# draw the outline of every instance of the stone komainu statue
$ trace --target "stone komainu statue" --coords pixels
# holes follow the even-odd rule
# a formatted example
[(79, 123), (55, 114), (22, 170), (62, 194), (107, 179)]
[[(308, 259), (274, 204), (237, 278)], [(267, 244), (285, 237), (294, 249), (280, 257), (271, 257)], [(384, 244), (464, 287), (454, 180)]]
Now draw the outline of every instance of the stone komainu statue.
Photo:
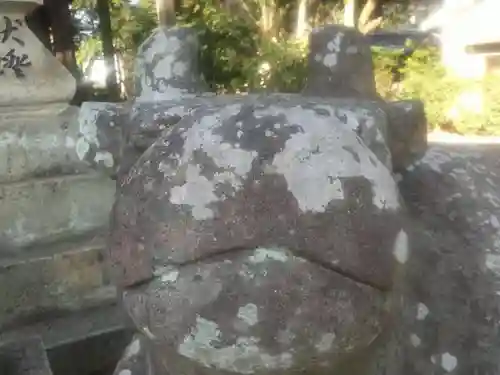
[[(115, 282), (123, 288), (123, 303), (138, 332), (116, 369), (116, 375), (213, 374), (374, 374), (385, 369), (391, 346), (392, 330), (402, 303), (397, 290), (409, 255), (408, 222), (392, 172), (419, 158), (425, 150), (426, 121), (420, 102), (386, 103), (376, 95), (370, 49), (357, 32), (333, 25), (312, 33), (308, 83), (302, 95), (215, 96), (203, 93), (196, 74), (196, 41), (188, 29), (157, 30), (143, 46), (138, 57), (138, 98), (122, 120), (121, 139), (125, 146), (120, 149), (101, 139), (100, 146), (108, 145), (114, 160), (105, 164), (98, 144), (87, 144), (87, 160), (111, 169), (117, 176), (118, 190), (112, 216), (110, 255)], [(92, 116), (105, 138), (116, 130), (107, 127), (111, 109), (99, 109), (103, 122)], [(89, 122), (92, 102), (82, 108), (82, 123)]]

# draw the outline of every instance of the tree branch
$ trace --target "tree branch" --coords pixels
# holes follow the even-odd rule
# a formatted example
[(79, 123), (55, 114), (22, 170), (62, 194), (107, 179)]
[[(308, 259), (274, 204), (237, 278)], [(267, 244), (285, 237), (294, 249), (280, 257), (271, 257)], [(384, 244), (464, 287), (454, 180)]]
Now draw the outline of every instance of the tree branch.
[(369, 21), (362, 26), (360, 26), (359, 31), (363, 34), (367, 34), (376, 29), (379, 27), (383, 20), (383, 17), (379, 17), (370, 21)]
[(370, 19), (377, 8), (379, 4), (379, 0), (367, 0), (366, 4), (364, 6), (358, 19), (358, 26), (360, 30), (365, 28), (363, 27), (370, 22), (371, 22)]
[(245, 1), (243, 0), (239, 0), (238, 2), (242, 10), (243, 9), (245, 12), (245, 17), (253, 23), (257, 25), (258, 21), (254, 16), (252, 12)]

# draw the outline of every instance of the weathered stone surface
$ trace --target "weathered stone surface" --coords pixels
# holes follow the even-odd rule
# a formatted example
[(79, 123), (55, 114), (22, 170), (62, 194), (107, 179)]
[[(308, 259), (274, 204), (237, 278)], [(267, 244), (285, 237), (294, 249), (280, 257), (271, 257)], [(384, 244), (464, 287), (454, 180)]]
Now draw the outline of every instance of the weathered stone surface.
[(356, 282), (283, 249), (275, 248), (258, 248), (227, 253), (215, 259), (211, 259), (169, 270), (145, 288), (125, 292), (124, 299), (127, 309), (139, 328), (150, 341), (153, 353), (161, 352), (162, 356), (154, 356), (156, 373), (210, 374), (217, 370), (223, 373), (254, 374), (264, 371), (276, 374), (294, 373), (306, 369), (308, 373), (328, 373), (362, 368), (355, 358), (361, 353), (368, 355), (384, 327), (387, 301), (385, 293)]
[(347, 98), (352, 97), (372, 100), (379, 105), (388, 118), (388, 124), (386, 140), (390, 148), (394, 170), (401, 170), (422, 157), (427, 147), (427, 123), (423, 105), (420, 101), (414, 100), (391, 102), (387, 103), (380, 98), (376, 91), (371, 50), (368, 42), (363, 35), (354, 29), (338, 25), (331, 25), (313, 31), (310, 36), (310, 45), (308, 79), (303, 93), (307, 95)]
[[(130, 119), (122, 129), (124, 146), (120, 168), (120, 175), (126, 174), (130, 168), (155, 140), (165, 131), (170, 128), (184, 117), (200, 109), (207, 108), (212, 108), (241, 103), (273, 103), (293, 107), (299, 105), (317, 107), (318, 111), (335, 112), (338, 117), (345, 122), (348, 128), (355, 129), (358, 134), (383, 163), (390, 167), (391, 159), (390, 152), (387, 146), (387, 117), (382, 106), (378, 103), (368, 100), (357, 100), (337, 98), (333, 99), (324, 99), (316, 97), (305, 98), (299, 95), (289, 94), (234, 96), (215, 96), (207, 94), (196, 98), (148, 103), (137, 103), (132, 108)], [(349, 114), (349, 121), (346, 120)]]
[(46, 116), (18, 116), (17, 118), (0, 124), (0, 183), (24, 180), (30, 178), (81, 173), (89, 170), (88, 164), (77, 157), (76, 148), (79, 133), (76, 118), (79, 109), (75, 107), (70, 107), (60, 115)]
[(0, 331), (13, 326), (20, 327), (24, 324), (38, 320), (40, 316), (60, 315), (65, 312), (73, 311), (111, 301), (116, 298), (116, 288), (111, 284), (103, 262), (103, 252), (105, 247), (102, 238), (97, 238), (90, 240), (84, 239), (72, 242), (65, 242), (43, 246), (35, 246), (14, 257), (0, 259), (0, 294), (1, 298), (0, 311)]
[(358, 97), (378, 99), (373, 72), (372, 54), (368, 42), (363, 35), (355, 29), (339, 25), (329, 25), (312, 31), (309, 41), (308, 76), (304, 93), (308, 95), (343, 97)]
[(16, 245), (22, 246), (58, 237), (68, 237), (107, 226), (109, 214), (114, 199), (115, 185), (111, 180), (96, 174), (56, 177), (31, 180), (15, 183), (0, 185), (0, 234), (6, 240)]
[[(369, 46), (355, 30), (339, 27), (327, 27), (314, 33), (311, 40), (311, 70), (304, 96), (282, 94), (214, 97), (201, 92), (194, 55), (197, 51), (190, 34), (181, 29), (156, 30), (139, 52), (137, 76), (139, 91), (127, 117), (121, 117), (121, 152), (100, 141), (87, 142), (95, 153), (106, 150), (119, 165), (117, 199), (113, 208), (110, 253), (115, 280), (124, 289), (123, 302), (138, 332), (116, 369), (115, 375), (156, 374), (271, 374), (300, 373), (401, 375), (403, 358), (399, 333), (391, 335), (390, 329), (411, 311), (396, 312), (407, 301), (400, 295), (405, 283), (399, 283), (399, 272), (410, 256), (409, 233), (392, 168), (403, 169), (423, 155), (425, 148), (425, 116), (421, 105), (411, 102), (385, 103), (376, 94)], [(119, 117), (115, 108), (90, 106), (83, 113), (97, 131), (108, 134), (108, 123)], [(394, 341), (386, 348), (388, 337)], [(183, 63), (193, 61), (192, 68)]]
[(58, 108), (63, 109), (75, 93), (76, 83), (72, 76), (42, 44), (34, 34), (28, 28), (25, 21), (25, 15), (36, 7), (39, 1), (0, 1), (0, 56), (3, 62), (0, 71), (1, 86), (0, 91), (0, 116), (14, 112), (26, 113), (32, 111), (40, 114), (52, 112), (55, 107), (48, 104), (63, 103)]
[[(350, 374), (362, 371), (369, 363), (369, 354), (380, 345), (392, 305), (390, 293), (398, 267), (406, 262), (409, 250), (403, 213), (396, 184), (390, 172), (391, 164), (384, 138), (385, 116), (373, 102), (311, 99), (289, 96), (243, 98), (211, 107), (201, 105), (160, 136), (121, 180), (113, 215), (113, 228), (110, 251), (117, 283), (129, 287), (123, 297), (126, 308), (147, 346), (151, 364), (158, 374), (170, 373), (207, 374), (214, 373), (282, 373), (297, 372)], [(121, 373), (139, 364), (123, 360), (119, 366)], [(378, 146), (383, 145), (386, 151), (380, 154)], [(149, 280), (145, 286), (135, 285)]]
[(404, 333), (402, 345), (405, 349), (401, 355), (406, 363), (400, 373), (407, 375), (440, 374), (450, 373), (458, 375), (491, 375), (500, 373), (499, 353), (500, 289), (499, 259), (500, 249), (500, 195), (498, 189), (500, 178), (498, 145), (441, 145), (433, 144), (423, 159), (403, 175), (400, 185), (403, 196), (409, 207), (415, 229), (410, 236), (414, 248), (408, 262), (408, 280), (406, 320), (400, 331)]
[(43, 343), (39, 337), (29, 337), (14, 342), (0, 343), (0, 373), (3, 375), (52, 375), (49, 362), (45, 350)]
[[(363, 110), (349, 112), (340, 106), (336, 108), (284, 100), (280, 104), (270, 100), (269, 104), (250, 102), (199, 110), (182, 120), (151, 147), (122, 181), (114, 211), (114, 241), (111, 249), (120, 282), (132, 284), (150, 276), (152, 270), (150, 260), (153, 255), (160, 266), (164, 262), (181, 263), (234, 248), (252, 248), (258, 245), (279, 245), (298, 251), (313, 251), (308, 255), (369, 282), (385, 287), (390, 284), (393, 254), (388, 250), (400, 230), (399, 203), (397, 188), (388, 169), (357, 135), (357, 117)], [(360, 223), (370, 217), (374, 219), (372, 225), (365, 227)], [(139, 211), (147, 214), (138, 216)]]
[(79, 160), (91, 165), (95, 169), (104, 171), (113, 177), (116, 173), (122, 158), (123, 136), (123, 131), (126, 127), (128, 119), (128, 106), (124, 104), (118, 103), (88, 102), (82, 104), (78, 118), (78, 134), (75, 146), (76, 153)]
[(138, 102), (176, 99), (182, 97), (193, 96), (204, 90), (198, 70), (198, 40), (194, 29), (183, 27), (173, 28), (156, 28), (152, 34), (140, 47), (137, 54), (135, 75), (136, 79), (136, 101)]
[(53, 316), (49, 320), (33, 322), (33, 324), (27, 324), (22, 327), (11, 330), (2, 330), (0, 334), (0, 341), (13, 341), (25, 337), (36, 335), (41, 337), (48, 351), (60, 351), (66, 344), (80, 342), (90, 337), (96, 337), (109, 335), (125, 329), (128, 321), (123, 310), (122, 306), (117, 306), (116, 301), (112, 301), (96, 308), (91, 308), (58, 316)]

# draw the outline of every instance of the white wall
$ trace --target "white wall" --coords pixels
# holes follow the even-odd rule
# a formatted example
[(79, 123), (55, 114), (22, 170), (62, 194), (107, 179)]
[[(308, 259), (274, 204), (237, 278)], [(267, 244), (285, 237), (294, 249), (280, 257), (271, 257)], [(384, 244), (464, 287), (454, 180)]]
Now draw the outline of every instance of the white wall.
[(427, 18), (421, 25), (422, 29), (427, 30), (436, 27), (441, 28), (442, 51), (444, 64), (449, 68), (451, 72), (461, 77), (476, 78), (483, 76), (486, 70), (485, 56), (467, 54), (466, 49), (468, 45), (487, 42), (500, 41), (500, 24), (499, 20), (500, 10), (500, 0), (444, 0), (442, 7)]

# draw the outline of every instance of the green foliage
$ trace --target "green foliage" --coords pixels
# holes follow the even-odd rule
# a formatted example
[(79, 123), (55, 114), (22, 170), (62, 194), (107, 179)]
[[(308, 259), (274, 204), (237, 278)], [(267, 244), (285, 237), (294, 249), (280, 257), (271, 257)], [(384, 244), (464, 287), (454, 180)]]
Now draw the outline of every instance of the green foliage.
[(433, 127), (439, 127), (448, 122), (447, 111), (451, 109), (460, 91), (461, 85), (459, 81), (450, 77), (445, 71), (440, 62), (440, 57), (438, 51), (433, 49), (419, 49), (407, 60), (405, 66), (401, 68), (403, 79), (399, 92), (395, 93), (398, 99), (419, 99), (424, 102), (429, 123)]
[[(399, 99), (421, 99), (424, 103), (430, 128), (440, 128), (465, 134), (500, 134), (500, 104), (497, 99), (500, 94), (500, 77), (490, 74), (483, 80), (460, 79), (449, 74), (441, 64), (439, 53), (436, 49), (429, 48), (417, 50), (402, 66), (398, 66), (398, 54), (374, 52), (375, 72), (378, 91), (385, 98), (390, 100)], [(399, 84), (393, 85), (391, 77), (396, 68), (402, 75), (403, 79)], [(481, 107), (481, 97), (483, 102)]]
[[(124, 76), (120, 75), (120, 79), (125, 88), (126, 93), (130, 95), (133, 91), (133, 67), (135, 55), (138, 47), (151, 33), (157, 24), (154, 0), (139, 0), (137, 4), (133, 5), (127, 0), (109, 0), (112, 35), (115, 51), (123, 66)], [(76, 56), (78, 65), (83, 68), (94, 58), (102, 56), (102, 47), (101, 36), (98, 28), (99, 24), (95, 0), (73, 0), (72, 9), (81, 32)]]
[(398, 51), (387, 50), (376, 48), (372, 48), (375, 77), (378, 93), (386, 99), (390, 100), (395, 98), (394, 81), (394, 74), (399, 70), (398, 63), (398, 59), (402, 52)]
[(111, 23), (114, 46), (116, 52), (122, 62), (125, 75), (121, 79), (129, 96), (133, 91), (133, 86), (134, 82), (133, 77), (135, 55), (138, 48), (142, 43), (151, 33), (157, 25), (154, 0), (141, 0), (135, 5), (131, 5), (127, 0), (112, 0), (111, 5)]
[(223, 92), (246, 91), (250, 86), (252, 78), (258, 69), (256, 56), (258, 55), (260, 41), (258, 30), (255, 26), (243, 19), (222, 11), (213, 1), (207, 0), (193, 3), (182, 10), (181, 22), (196, 28), (200, 42), (200, 65), (204, 78), (211, 89), (217, 92)]
[(209, 0), (195, 2), (182, 10), (181, 22), (193, 26), (197, 29), (201, 47), (200, 58), (200, 65), (204, 78), (212, 90), (219, 93), (229, 93), (255, 91), (267, 91), (296, 92), (303, 86), (306, 66), (306, 48), (302, 43), (288, 40), (283, 37), (274, 37), (261, 32), (257, 24), (250, 18), (232, 14), (221, 10), (219, 5)]
[(482, 83), (482, 88), (484, 95), (484, 109), (482, 125), (478, 130), (479, 133), (492, 134), (500, 135), (500, 100), (499, 102), (500, 94), (500, 77), (496, 74), (489, 74)]
[(122, 53), (129, 53), (134, 54), (138, 47), (151, 33), (156, 26), (156, 17), (154, 9), (154, 2), (150, 0), (139, 1), (138, 5), (131, 5), (129, 2), (121, 0), (113, 0), (111, 3), (111, 22), (115, 49)]
[[(419, 99), (424, 101), (429, 122), (433, 127), (443, 124), (447, 121), (444, 108), (451, 108), (455, 99), (454, 92), (458, 92), (455, 81), (448, 78), (440, 63), (438, 52), (432, 49), (421, 49), (414, 52), (412, 56), (402, 62), (398, 60), (402, 52), (388, 52), (378, 51), (374, 52), (375, 72), (378, 92), (385, 98), (390, 100), (399, 99)], [(392, 80), (396, 73), (401, 74), (402, 80), (395, 84)]]
[(292, 93), (300, 91), (304, 87), (307, 73), (307, 45), (303, 42), (291, 40), (286, 40), (264, 39), (260, 49), (260, 68), (259, 81), (254, 83), (254, 88), (269, 91)]
[[(387, 100), (419, 99), (424, 102), (430, 129), (441, 128), (462, 133), (489, 134), (500, 134), (500, 103), (496, 100), (500, 95), (500, 77), (491, 75), (482, 82), (454, 78), (447, 73), (441, 64), (439, 53), (435, 48), (418, 49), (410, 58), (402, 59), (402, 51), (396, 51), (373, 49), (374, 69), (378, 92)], [(254, 35), (252, 49), (247, 50), (247, 55), (239, 54), (238, 48), (231, 39), (218, 39), (218, 49), (205, 48), (204, 64), (203, 69), (207, 75), (207, 69), (225, 74), (212, 75), (212, 87), (219, 92), (269, 91), (288, 92), (299, 92), (305, 83), (307, 67), (307, 49), (305, 45), (291, 40), (280, 40)], [(483, 95), (483, 110), (479, 113), (474, 110), (474, 102), (481, 91)], [(201, 35), (204, 47), (210, 45), (203, 37), (211, 35), (212, 31)], [(247, 34), (240, 31), (239, 40), (252, 34), (253, 30)], [(469, 97), (464, 103), (459, 101), (461, 97)], [(250, 52), (253, 48), (257, 52), (252, 56)], [(399, 75), (400, 82), (393, 80)], [(211, 26), (220, 27), (221, 23)]]

